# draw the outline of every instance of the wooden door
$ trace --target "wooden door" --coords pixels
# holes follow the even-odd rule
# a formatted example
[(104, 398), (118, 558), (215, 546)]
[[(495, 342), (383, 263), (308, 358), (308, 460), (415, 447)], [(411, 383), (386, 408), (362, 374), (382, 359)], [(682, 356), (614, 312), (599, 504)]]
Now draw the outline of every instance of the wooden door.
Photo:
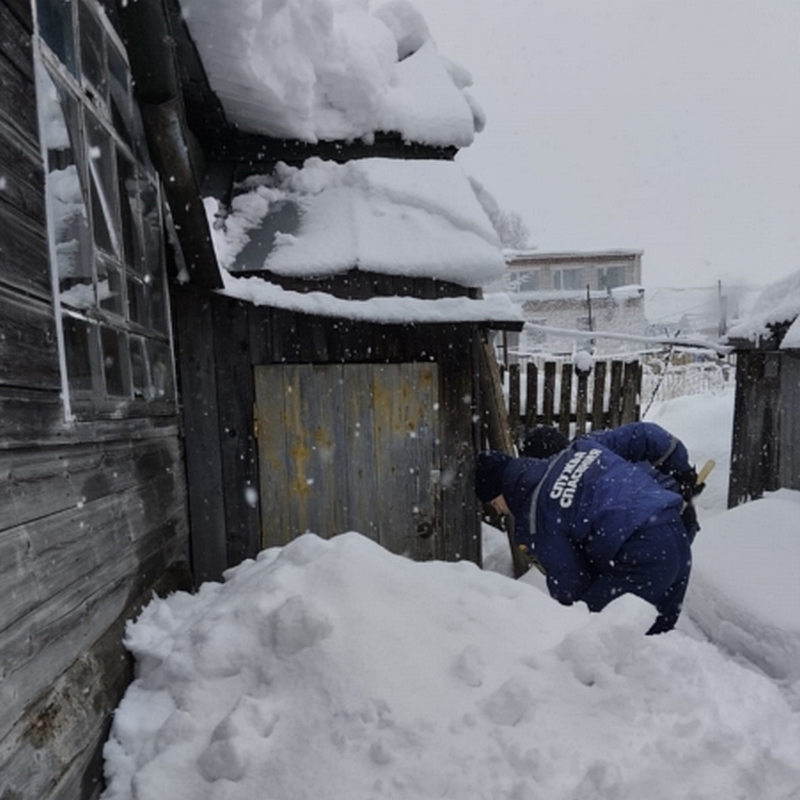
[(255, 367), (256, 417), (263, 547), (282, 545), (308, 530), (326, 538), (345, 531), (356, 530), (395, 552), (420, 560), (432, 559), (440, 526), (439, 496), (438, 369), (434, 363), (380, 364), (276, 365)]

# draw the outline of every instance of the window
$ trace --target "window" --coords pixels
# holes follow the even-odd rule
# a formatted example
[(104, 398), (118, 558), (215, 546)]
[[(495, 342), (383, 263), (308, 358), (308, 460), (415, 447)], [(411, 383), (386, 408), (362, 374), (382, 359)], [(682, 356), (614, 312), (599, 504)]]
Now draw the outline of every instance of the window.
[(528, 291), (537, 291), (539, 288), (539, 275), (538, 271), (529, 271), (525, 272), (520, 272), (519, 277), (519, 291), (527, 292)]
[(579, 290), (585, 288), (585, 282), (583, 279), (583, 271), (580, 267), (575, 269), (557, 269), (553, 271), (553, 283), (554, 289), (561, 290)]
[(54, 275), (63, 343), (67, 413), (78, 418), (122, 414), (136, 405), (174, 402), (174, 372), (170, 340), (161, 201), (157, 176), (147, 156), (142, 125), (132, 95), (130, 75), (124, 49), (96, 0), (36, 0), (38, 42), (37, 93), (47, 174), (47, 194)]
[(617, 266), (613, 267), (607, 267), (601, 270), (599, 282), (601, 288), (607, 290), (623, 286), (625, 281), (626, 271), (624, 266)]

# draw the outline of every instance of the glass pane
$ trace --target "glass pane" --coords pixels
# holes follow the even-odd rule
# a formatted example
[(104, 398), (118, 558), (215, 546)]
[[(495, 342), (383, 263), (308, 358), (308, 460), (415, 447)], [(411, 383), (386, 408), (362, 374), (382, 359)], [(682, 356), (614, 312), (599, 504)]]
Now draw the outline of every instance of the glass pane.
[(43, 40), (58, 58), (69, 70), (73, 75), (77, 76), (76, 65), (74, 29), (72, 15), (73, 6), (71, 0), (37, 0), (38, 31)]
[(120, 397), (129, 396), (126, 377), (128, 373), (127, 355), (127, 340), (124, 333), (104, 326), (100, 332), (103, 366), (107, 395)]
[(123, 57), (111, 42), (107, 40), (109, 87), (109, 98), (112, 120), (115, 130), (129, 147), (133, 148), (133, 140), (135, 127), (129, 82), (129, 73)]
[(135, 165), (119, 151), (118, 160), (119, 189), (124, 257), (127, 266), (140, 275), (144, 273), (144, 257), (142, 246), (139, 221), (142, 217), (141, 200), (139, 192), (140, 179), (138, 181)]
[(122, 271), (118, 265), (103, 258), (99, 258), (97, 267), (98, 275), (97, 290), (98, 300), (100, 307), (120, 316), (124, 316), (125, 308), (123, 290), (123, 280)]
[(90, 233), (83, 181), (84, 170), (82, 161), (83, 149), (80, 143), (79, 107), (75, 98), (43, 69), (37, 69), (37, 92), (41, 109), (42, 137), (47, 153), (47, 182), (48, 206), (52, 220), (57, 268), (62, 302), (77, 308), (94, 306), (94, 295)]
[(83, 321), (66, 315), (62, 318), (68, 379), (70, 390), (91, 391), (93, 387), (92, 380), (92, 350), (94, 346), (94, 327)]
[(93, 87), (101, 98), (106, 102), (108, 81), (105, 65), (103, 30), (100, 23), (88, 9), (85, 3), (81, 3), (79, 9), (80, 53), (81, 61), (81, 74), (85, 84), (89, 83), (87, 88)]
[(120, 256), (121, 230), (116, 192), (115, 150), (110, 136), (93, 115), (86, 111), (87, 126), (91, 205), (95, 244), (107, 252)]
[(144, 256), (146, 272), (152, 275), (158, 275), (162, 273), (163, 257), (163, 233), (161, 212), (157, 188), (143, 179), (140, 183), (141, 195), (141, 217), (143, 223)]
[(171, 354), (168, 345), (165, 343), (152, 340), (148, 340), (148, 350), (152, 385), (151, 390), (152, 399), (169, 400), (174, 399), (174, 385)]
[(150, 326), (154, 329), (164, 334), (168, 333), (167, 307), (166, 286), (163, 273), (160, 275), (156, 275), (152, 277), (149, 275), (145, 278), (147, 289), (148, 302), (150, 314)]
[(148, 325), (146, 314), (145, 290), (141, 280), (129, 274), (127, 278), (128, 296), (128, 317), (131, 321), (144, 326)]
[(134, 397), (142, 399), (148, 397), (148, 388), (146, 354), (144, 340), (138, 337), (131, 337), (130, 342), (131, 372), (133, 393)]

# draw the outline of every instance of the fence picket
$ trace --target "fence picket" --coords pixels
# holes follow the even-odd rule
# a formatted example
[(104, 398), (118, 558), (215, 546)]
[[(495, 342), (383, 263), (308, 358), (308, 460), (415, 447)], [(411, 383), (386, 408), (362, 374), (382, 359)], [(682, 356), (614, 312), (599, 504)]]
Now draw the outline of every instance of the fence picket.
[[(571, 362), (563, 362), (547, 361), (543, 364), (543, 380), (539, 381), (541, 368), (532, 362), (513, 363), (508, 366), (507, 401), (510, 434), (515, 441), (521, 440), (524, 430), (539, 425), (556, 425), (568, 436), (579, 436), (591, 429), (612, 427), (639, 419), (642, 370), (639, 361), (614, 360), (610, 362), (596, 361), (589, 371), (575, 369)], [(525, 382), (525, 395), (521, 395), (523, 378)]]

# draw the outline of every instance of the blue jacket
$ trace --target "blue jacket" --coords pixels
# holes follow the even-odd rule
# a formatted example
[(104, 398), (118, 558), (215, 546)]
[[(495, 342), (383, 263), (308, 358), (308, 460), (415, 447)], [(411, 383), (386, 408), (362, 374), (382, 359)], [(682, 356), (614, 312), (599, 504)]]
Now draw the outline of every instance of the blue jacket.
[(597, 574), (610, 568), (618, 551), (634, 532), (663, 519), (665, 513), (679, 514), (684, 503), (672, 476), (691, 469), (685, 447), (661, 427), (652, 423), (634, 423), (611, 430), (590, 434), (575, 441), (564, 451), (548, 459), (521, 458), (512, 460), (503, 476), (503, 494), (515, 520), (515, 539), (527, 546), (545, 570), (551, 595), (564, 604), (579, 600)]

